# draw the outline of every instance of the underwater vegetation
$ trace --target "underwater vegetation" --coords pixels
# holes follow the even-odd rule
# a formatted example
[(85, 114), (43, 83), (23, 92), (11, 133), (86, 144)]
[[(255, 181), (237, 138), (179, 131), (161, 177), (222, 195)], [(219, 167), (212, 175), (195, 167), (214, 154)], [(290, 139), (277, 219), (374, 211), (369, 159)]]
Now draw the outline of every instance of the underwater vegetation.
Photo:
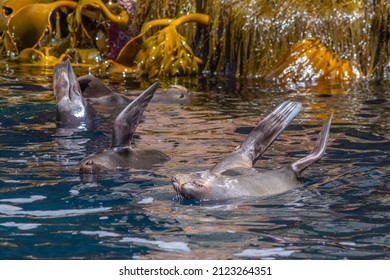
[(299, 80), (352, 80), (362, 78), (389, 78), (390, 68), (390, 3), (386, 0), (326, 0), (322, 1), (294, 0), (165, 0), (156, 2), (148, 0), (120, 0), (116, 2), (97, 0), (64, 1), (36, 0), (0, 0), (0, 19), (1, 45), (3, 56), (7, 59), (44, 66), (52, 65), (61, 61), (67, 56), (74, 63), (96, 67), (102, 73), (117, 73), (141, 77), (163, 77), (195, 75), (201, 72), (210, 75), (220, 75), (236, 77), (265, 77), (277, 81)]

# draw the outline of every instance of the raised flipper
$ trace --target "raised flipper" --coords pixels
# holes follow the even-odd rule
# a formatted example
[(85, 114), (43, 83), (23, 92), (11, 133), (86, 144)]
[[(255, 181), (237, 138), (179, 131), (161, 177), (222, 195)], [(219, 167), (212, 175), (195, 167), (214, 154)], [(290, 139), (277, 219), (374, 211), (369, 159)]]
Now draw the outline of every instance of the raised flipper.
[(69, 59), (67, 59), (62, 63), (56, 64), (53, 69), (53, 89), (55, 98), (57, 103), (63, 99), (68, 98), (72, 100), (82, 99), (81, 90)]
[(259, 123), (251, 132), (239, 147), (233, 152), (223, 159), (211, 169), (211, 173), (219, 174), (227, 170), (235, 168), (251, 168), (256, 161), (266, 150), (295, 117), (300, 111), (302, 106), (299, 102), (287, 101), (281, 104), (262, 120)]
[(87, 99), (91, 103), (93, 104), (114, 106), (119, 105), (125, 105), (130, 104), (131, 100), (115, 92), (106, 85), (98, 78), (92, 75), (86, 75), (76, 78), (80, 86), (83, 97)]
[(134, 133), (139, 123), (141, 117), (146, 108), (160, 84), (157, 82), (151, 86), (147, 89), (125, 108), (121, 112), (116, 118), (114, 122), (112, 142), (111, 148), (120, 147), (125, 147), (130, 146), (131, 141)]
[(298, 179), (301, 175), (301, 174), (306, 168), (322, 158), (326, 150), (326, 147), (333, 113), (332, 113), (324, 124), (320, 133), (313, 149), (309, 155), (292, 163), (291, 167)]
[(92, 75), (83, 75), (85, 76), (78, 77), (77, 80), (79, 84), (84, 97), (87, 98), (93, 98), (106, 96), (111, 94), (112, 90), (96, 77)]
[(92, 122), (95, 114), (94, 110), (88, 106), (88, 102), (83, 98), (80, 87), (78, 83), (70, 61), (68, 59), (61, 63), (55, 65), (53, 71), (53, 91), (56, 102), (56, 119), (59, 124), (65, 126), (78, 126), (83, 124), (87, 125)]

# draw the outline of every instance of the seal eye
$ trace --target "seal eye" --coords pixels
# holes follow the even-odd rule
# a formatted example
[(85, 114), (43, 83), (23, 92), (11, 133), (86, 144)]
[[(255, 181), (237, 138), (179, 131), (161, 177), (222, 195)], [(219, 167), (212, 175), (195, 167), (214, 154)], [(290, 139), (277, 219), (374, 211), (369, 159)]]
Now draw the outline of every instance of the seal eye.
[(85, 165), (87, 166), (91, 166), (95, 163), (91, 160), (89, 160), (85, 162)]
[(182, 92), (179, 97), (180, 98), (184, 98), (184, 94)]

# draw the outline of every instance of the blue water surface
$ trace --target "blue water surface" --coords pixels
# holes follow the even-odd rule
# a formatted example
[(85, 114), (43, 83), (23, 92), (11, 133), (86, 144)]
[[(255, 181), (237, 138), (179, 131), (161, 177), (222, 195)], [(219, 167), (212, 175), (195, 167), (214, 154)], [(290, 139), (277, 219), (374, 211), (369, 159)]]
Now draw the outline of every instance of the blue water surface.
[[(215, 80), (203, 78), (195, 83), (182, 83), (191, 90), (191, 103), (187, 105), (171, 104), (150, 104), (133, 143), (135, 147), (155, 148), (171, 156), (171, 161), (152, 170), (117, 170), (95, 175), (78, 173), (77, 165), (85, 156), (109, 147), (112, 122), (116, 115), (108, 113), (101, 114), (94, 128), (65, 129), (56, 127), (51, 70), (29, 69), (31, 76), (16, 67), (11, 73), (5, 66), (0, 81), (0, 259), (390, 259), (390, 124), (389, 107), (390, 81), (361, 81), (342, 85), (290, 84), (268, 84), (258, 80)], [(279, 195), (263, 198), (249, 198), (215, 202), (200, 202), (178, 198), (172, 188), (171, 177), (180, 172), (189, 172), (211, 168), (224, 154), (233, 150), (257, 122), (277, 105), (286, 100), (295, 100), (303, 103), (303, 110), (288, 128), (256, 164), (257, 168), (277, 168), (304, 156), (311, 150), (320, 128), (330, 113), (334, 112), (327, 154), (303, 173), (305, 187)], [(116, 90), (132, 97), (137, 95), (130, 90), (140, 89), (141, 85), (133, 81), (117, 81), (101, 78)], [(76, 69), (79, 75), (86, 74), (84, 69)]]

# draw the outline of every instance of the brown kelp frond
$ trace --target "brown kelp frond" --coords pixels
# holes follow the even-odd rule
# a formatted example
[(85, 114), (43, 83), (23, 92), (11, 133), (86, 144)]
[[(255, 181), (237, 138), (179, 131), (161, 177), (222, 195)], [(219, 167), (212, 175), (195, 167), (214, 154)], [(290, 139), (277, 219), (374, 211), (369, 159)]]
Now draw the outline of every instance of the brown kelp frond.
[[(92, 0), (70, 1), (28, 0), (18, 1), (10, 0), (3, 3), (3, 11), (0, 21), (5, 27), (2, 38), (3, 44), (3, 49), (11, 56), (19, 55), (19, 61), (28, 62), (34, 62), (38, 65), (49, 65), (64, 55), (69, 56), (75, 61), (83, 63), (89, 63), (95, 61), (95, 64), (101, 61), (101, 54), (96, 54), (96, 49), (103, 52), (107, 50), (107, 41), (106, 30), (103, 24), (107, 21), (123, 26), (127, 26), (129, 19), (127, 12), (115, 5), (106, 6), (101, 0)], [(79, 42), (82, 42), (87, 37), (88, 42), (82, 46), (86, 50), (78, 50), (72, 55), (71, 53)], [(95, 59), (90, 57), (95, 55)], [(25, 48), (26, 52), (22, 53)]]
[(5, 40), (12, 40), (12, 42), (7, 42), (8, 47), (9, 46), (15, 45), (16, 50), (7, 50), (10, 51), (15, 51), (19, 52), (26, 48), (35, 48), (45, 34), (47, 29), (50, 34), (52, 31), (52, 27), (50, 21), (50, 16), (54, 10), (60, 7), (67, 7), (71, 9), (75, 9), (78, 3), (71, 1), (58, 1), (53, 3), (41, 4), (42, 3), (28, 5), (21, 8), (15, 13), (12, 14), (8, 23), (7, 30), (8, 36), (5, 37)]
[[(166, 76), (189, 75), (198, 74), (198, 64), (203, 62), (201, 59), (195, 56), (193, 51), (187, 42), (185, 37), (179, 34), (176, 27), (188, 22), (198, 22), (204, 24), (208, 24), (210, 16), (197, 13), (187, 15), (174, 19), (160, 19), (147, 22), (142, 26), (140, 34), (129, 41), (116, 58), (116, 62), (126, 66), (139, 68), (138, 76), (146, 76), (150, 77), (159, 76)], [(148, 37), (147, 34), (153, 26), (167, 26)]]
[(314, 81), (330, 79), (335, 80), (354, 80), (362, 77), (362, 71), (358, 66), (345, 59), (340, 58), (333, 54), (318, 38), (307, 38), (295, 44), (291, 49), (265, 76), (266, 79), (280, 81), (280, 82), (299, 81)]
[(63, 54), (58, 57), (52, 56), (50, 53), (50, 48), (48, 47), (44, 47), (40, 50), (31, 48), (26, 48), (21, 51), (18, 56), (18, 62), (26, 64), (30, 64), (34, 65), (39, 66), (53, 67), (54, 65), (62, 62), (67, 56), (66, 54)]

